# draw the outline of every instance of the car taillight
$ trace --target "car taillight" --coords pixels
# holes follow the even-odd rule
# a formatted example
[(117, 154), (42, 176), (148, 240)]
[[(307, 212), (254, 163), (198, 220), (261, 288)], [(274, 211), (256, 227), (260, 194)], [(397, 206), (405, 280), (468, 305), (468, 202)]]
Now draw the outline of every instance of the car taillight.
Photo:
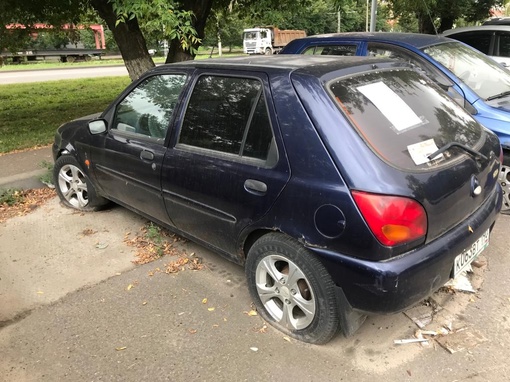
[(358, 191), (351, 191), (356, 203), (372, 232), (381, 243), (387, 246), (395, 246), (411, 242), (425, 237), (427, 230), (427, 218), (426, 213), (421, 204), (411, 198), (367, 193)]

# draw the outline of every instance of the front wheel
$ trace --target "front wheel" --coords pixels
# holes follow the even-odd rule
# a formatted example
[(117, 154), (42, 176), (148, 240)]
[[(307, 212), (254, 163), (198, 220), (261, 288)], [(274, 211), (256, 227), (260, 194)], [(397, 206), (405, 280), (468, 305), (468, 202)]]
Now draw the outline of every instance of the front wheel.
[(68, 207), (83, 211), (91, 211), (99, 209), (108, 204), (108, 200), (97, 195), (93, 186), (87, 176), (82, 172), (76, 159), (70, 155), (63, 155), (56, 160), (54, 167), (54, 182), (57, 193), (64, 205)]
[(510, 153), (505, 152), (503, 161), (498, 178), (498, 180), (502, 188), (503, 192), (503, 204), (502, 208), (501, 213), (506, 214), (510, 214)]
[(265, 55), (272, 55), (272, 52), (273, 54), (271, 47), (270, 49), (269, 47), (265, 49)]
[(339, 324), (339, 316), (338, 312), (339, 304), (334, 284), (329, 274), (317, 258), (305, 248), (290, 238), (278, 233), (272, 233), (264, 236), (257, 241), (249, 251), (246, 263), (246, 272), (250, 293), (261, 316), (272, 325), (289, 336), (308, 343), (323, 344), (331, 340), (338, 330)]

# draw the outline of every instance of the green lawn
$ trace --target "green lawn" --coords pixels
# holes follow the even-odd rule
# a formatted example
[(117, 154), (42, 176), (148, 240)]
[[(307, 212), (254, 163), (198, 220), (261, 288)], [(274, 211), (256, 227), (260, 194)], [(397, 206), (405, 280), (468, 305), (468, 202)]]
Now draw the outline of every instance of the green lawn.
[(15, 150), (50, 144), (53, 140), (56, 129), (64, 122), (92, 113), (102, 111), (130, 82), (129, 77), (107, 77), (100, 78), (54, 81), (48, 82), (7, 85), (0, 85), (0, 153), (9, 152)]
[[(21, 70), (33, 70), (59, 68), (60, 69), (76, 67), (101, 66), (112, 65), (123, 65), (124, 61), (119, 58), (113, 58), (106, 56), (101, 59), (93, 59), (90, 61), (67, 63), (61, 63), (55, 60), (40, 61), (34, 62), (27, 62), (19, 64), (10, 64), (10, 63), (0, 67), (0, 72), (4, 71)], [(200, 49), (196, 59), (200, 60), (202, 59), (215, 58), (219, 57), (217, 49), (214, 50), (212, 55), (210, 58), (211, 48), (206, 49)], [(243, 55), (242, 48), (240, 49), (235, 49), (230, 53), (225, 49), (222, 55), (224, 57)], [(163, 64), (165, 61), (165, 57), (158, 56), (154, 56), (153, 60), (155, 64)]]

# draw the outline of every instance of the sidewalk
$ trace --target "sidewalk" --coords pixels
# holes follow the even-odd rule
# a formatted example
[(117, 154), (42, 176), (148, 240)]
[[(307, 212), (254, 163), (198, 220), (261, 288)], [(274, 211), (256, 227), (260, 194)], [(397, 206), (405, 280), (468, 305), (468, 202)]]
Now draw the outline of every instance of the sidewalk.
[(38, 179), (48, 170), (41, 165), (43, 161), (53, 162), (51, 151), (51, 146), (40, 148), (17, 153), (11, 153), (0, 156), (0, 189), (13, 188), (19, 188), (23, 189), (38, 188), (44, 187), (44, 184)]

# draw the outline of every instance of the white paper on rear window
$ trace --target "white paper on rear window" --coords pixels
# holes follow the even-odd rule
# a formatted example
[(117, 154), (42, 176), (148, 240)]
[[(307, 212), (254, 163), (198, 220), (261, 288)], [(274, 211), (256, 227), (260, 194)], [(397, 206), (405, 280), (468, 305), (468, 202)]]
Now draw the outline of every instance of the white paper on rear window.
[(390, 122), (397, 131), (401, 132), (411, 127), (422, 124), (422, 121), (406, 103), (392, 90), (383, 82), (374, 83), (357, 87), (358, 92), (359, 91), (373, 103), (377, 108)]

